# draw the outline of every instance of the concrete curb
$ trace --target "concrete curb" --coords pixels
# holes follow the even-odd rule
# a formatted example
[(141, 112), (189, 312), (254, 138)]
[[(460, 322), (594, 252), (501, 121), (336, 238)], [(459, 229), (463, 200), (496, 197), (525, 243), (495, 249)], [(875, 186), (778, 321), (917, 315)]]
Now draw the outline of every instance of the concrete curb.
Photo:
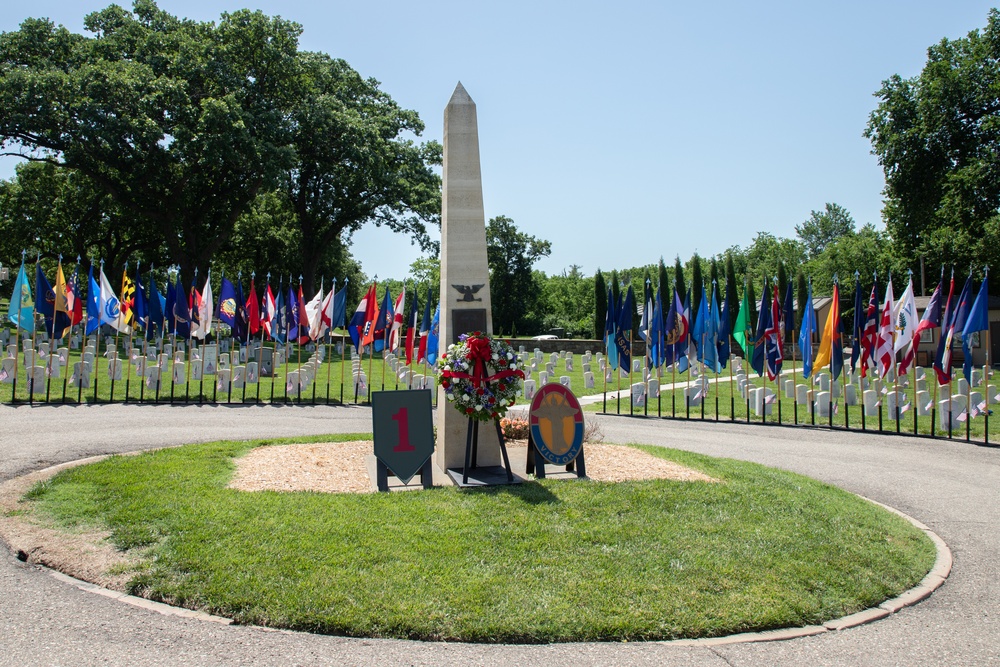
[[(952, 553), (942, 538), (921, 522), (897, 509), (862, 496), (857, 496), (908, 521), (930, 538), (936, 547), (936, 560), (930, 571), (916, 586), (877, 606), (817, 625), (772, 630), (700, 639), (682, 639), (650, 643), (688, 647), (708, 647), (744, 643), (782, 641), (841, 631), (883, 619), (924, 600), (942, 585), (951, 572), (953, 561)], [(67, 575), (40, 564), (33, 565), (60, 581), (74, 586), (83, 591), (99, 595), (164, 615), (228, 625), (234, 624), (232, 619), (154, 601), (105, 588)], [(66, 469), (106, 459), (106, 454), (63, 463), (30, 474), (36, 476), (50, 476)], [(259, 627), (263, 630), (276, 630), (272, 628)]]

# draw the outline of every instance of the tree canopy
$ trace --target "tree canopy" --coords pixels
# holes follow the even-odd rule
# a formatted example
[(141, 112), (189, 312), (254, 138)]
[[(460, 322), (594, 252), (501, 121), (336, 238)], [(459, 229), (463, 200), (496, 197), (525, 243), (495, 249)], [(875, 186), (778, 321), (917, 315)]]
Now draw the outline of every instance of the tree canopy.
[(884, 219), (901, 255), (908, 257), (925, 256), (931, 265), (954, 262), (962, 266), (994, 263), (1000, 256), (1000, 32), (1000, 10), (991, 9), (985, 31), (974, 30), (964, 38), (939, 42), (928, 49), (928, 59), (920, 75), (906, 80), (897, 74), (884, 81), (876, 96), (881, 100), (871, 116), (865, 133), (886, 175)]
[[(431, 169), (441, 158), (437, 143), (417, 144), (406, 138), (424, 130), (415, 112), (400, 109), (372, 80), (364, 80), (343, 61), (298, 50), (299, 24), (246, 9), (222, 14), (218, 22), (198, 22), (171, 16), (150, 0), (135, 0), (131, 12), (114, 5), (86, 16), (84, 26), (91, 36), (78, 35), (45, 19), (26, 19), (18, 30), (0, 35), (0, 151), (80, 175), (74, 185), (105, 195), (98, 200), (110, 215), (127, 216), (129, 223), (115, 228), (120, 245), (144, 253), (147, 261), (178, 263), (185, 278), (231, 249), (254, 223), (243, 219), (267, 192), (283, 192), (284, 199), (265, 206), (290, 226), (284, 242), (296, 244), (307, 288), (326, 258), (341, 256), (350, 233), (369, 221), (407, 232), (426, 248), (430, 246), (425, 224), (439, 222), (439, 179)], [(253, 253), (258, 239), (238, 250)]]

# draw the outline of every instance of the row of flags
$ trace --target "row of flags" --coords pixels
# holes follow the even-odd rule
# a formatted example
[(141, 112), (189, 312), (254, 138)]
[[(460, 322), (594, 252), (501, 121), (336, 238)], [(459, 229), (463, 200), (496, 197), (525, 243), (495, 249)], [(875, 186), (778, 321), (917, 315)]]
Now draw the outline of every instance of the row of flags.
[(67, 336), (74, 325), (81, 325), (88, 336), (104, 325), (129, 336), (141, 327), (148, 341), (166, 335), (204, 340), (212, 333), (214, 320), (229, 327), (233, 337), (245, 342), (258, 335), (280, 344), (316, 342), (332, 330), (346, 328), (358, 352), (370, 344), (375, 352), (405, 350), (407, 363), (433, 363), (437, 360), (440, 304), (431, 317), (431, 292), (429, 288), (421, 325), (417, 328), (418, 303), (415, 296), (409, 303), (409, 311), (404, 315), (406, 302), (405, 287), (394, 300), (387, 286), (381, 305), (377, 302), (377, 284), (373, 282), (347, 325), (346, 321), (347, 279), (339, 291), (335, 288), (324, 294), (323, 286), (311, 300), (305, 301), (301, 281), (296, 289), (290, 282), (286, 291), (280, 283), (276, 295), (269, 280), (259, 296), (252, 275), (246, 296), (240, 279), (234, 283), (223, 275), (217, 303), (213, 297), (210, 272), (200, 292), (193, 283), (187, 290), (179, 278), (167, 281), (165, 292), (161, 292), (151, 272), (145, 288), (137, 269), (135, 281), (123, 270), (120, 294), (115, 293), (101, 265), (95, 279), (93, 265), (89, 270), (86, 300), (81, 297), (78, 268), (67, 282), (60, 257), (53, 287), (36, 261), (35, 292), (34, 299), (23, 260), (15, 280), (7, 318), (19, 329), (34, 332), (36, 314), (44, 318), (46, 332), (56, 340)]
[[(676, 363), (678, 372), (685, 372), (694, 358), (716, 374), (725, 369), (730, 355), (730, 337), (737, 342), (756, 373), (773, 381), (780, 375), (784, 359), (782, 341), (794, 326), (795, 305), (791, 283), (782, 299), (776, 284), (769, 289), (765, 281), (755, 326), (751, 324), (748, 292), (745, 288), (735, 323), (730, 332), (730, 305), (727, 298), (720, 305), (715, 283), (709, 296), (703, 289), (696, 319), (691, 323), (690, 292), (682, 298), (675, 288), (669, 296), (665, 310), (660, 286), (654, 293), (647, 282), (639, 334), (645, 341), (650, 366), (655, 368)], [(917, 314), (911, 277), (900, 299), (894, 300), (891, 275), (880, 304), (875, 280), (866, 305), (859, 275), (856, 279), (852, 347), (849, 363), (852, 374), (860, 369), (861, 378), (871, 373), (883, 380), (892, 369), (904, 376), (915, 362), (922, 333), (939, 327), (941, 331), (933, 365), (940, 384), (951, 383), (951, 361), (955, 343), (960, 340), (964, 354), (963, 374), (971, 382), (972, 364), (971, 340), (974, 333), (988, 329), (988, 290), (985, 276), (974, 298), (971, 273), (961, 291), (956, 295), (954, 275), (946, 287), (943, 275), (920, 319)], [(811, 281), (797, 341), (803, 364), (803, 375), (807, 378), (820, 368), (829, 367), (834, 380), (838, 379), (844, 367), (843, 335), (845, 331), (840, 312), (839, 285), (835, 276), (831, 308), (821, 335), (818, 349), (814, 350), (813, 339), (818, 329), (813, 303)], [(630, 367), (632, 319), (634, 295), (631, 285), (623, 300), (609, 289), (604, 331), (605, 344), (611, 370)]]

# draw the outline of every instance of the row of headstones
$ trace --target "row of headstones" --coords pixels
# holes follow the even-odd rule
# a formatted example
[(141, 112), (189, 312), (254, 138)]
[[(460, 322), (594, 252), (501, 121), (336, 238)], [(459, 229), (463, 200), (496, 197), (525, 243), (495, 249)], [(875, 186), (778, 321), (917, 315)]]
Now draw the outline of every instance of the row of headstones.
[[(175, 343), (150, 344), (145, 355), (133, 339), (125, 339), (125, 354), (138, 376), (145, 379), (149, 389), (156, 389), (162, 382), (162, 374), (171, 370), (174, 384), (185, 384), (188, 380), (201, 381), (205, 375), (216, 375), (226, 371), (226, 378), (220, 384), (241, 388), (244, 382), (255, 383), (261, 375), (257, 361), (246, 362), (248, 354), (251, 359), (259, 356), (260, 344), (241, 347), (238, 352), (218, 351), (231, 349), (228, 341), (200, 347), (193, 345), (188, 358), (183, 341)], [(60, 379), (63, 367), (68, 365), (69, 351), (67, 347), (58, 348), (53, 356), (49, 354), (49, 344), (43, 341), (35, 349), (28, 338), (23, 341), (22, 364), (28, 372), (28, 381), (36, 386), (47, 378)], [(89, 389), (96, 361), (98, 339), (92, 335), (83, 349), (80, 362), (74, 363), (69, 385)], [(106, 339), (107, 379), (119, 381), (123, 378), (123, 363), (113, 337)], [(7, 346), (7, 358), (3, 360), (3, 383), (13, 383), (16, 348), (14, 343)], [(287, 357), (286, 349), (279, 348), (272, 354), (270, 349), (265, 357), (264, 375), (270, 374), (272, 361), (275, 366), (283, 365)], [(230, 369), (230, 354), (239, 358), (238, 365)]]

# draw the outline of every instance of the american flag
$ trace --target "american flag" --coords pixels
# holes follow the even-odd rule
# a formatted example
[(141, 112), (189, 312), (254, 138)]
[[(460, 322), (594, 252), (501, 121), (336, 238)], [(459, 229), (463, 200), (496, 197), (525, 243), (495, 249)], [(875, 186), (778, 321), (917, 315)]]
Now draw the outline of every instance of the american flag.
[(772, 393), (770, 393), (765, 395), (764, 402), (766, 404), (772, 404), (774, 403), (776, 399), (776, 395)]
[(7, 380), (9, 376), (9, 374), (6, 368), (0, 368), (0, 382), (3, 382)]
[(911, 406), (910, 402), (907, 402), (899, 408), (899, 412), (902, 414), (906, 413), (911, 407)]
[(965, 423), (969, 417), (969, 415), (968, 411), (963, 410), (963, 412), (959, 414), (956, 418), (956, 421)]

